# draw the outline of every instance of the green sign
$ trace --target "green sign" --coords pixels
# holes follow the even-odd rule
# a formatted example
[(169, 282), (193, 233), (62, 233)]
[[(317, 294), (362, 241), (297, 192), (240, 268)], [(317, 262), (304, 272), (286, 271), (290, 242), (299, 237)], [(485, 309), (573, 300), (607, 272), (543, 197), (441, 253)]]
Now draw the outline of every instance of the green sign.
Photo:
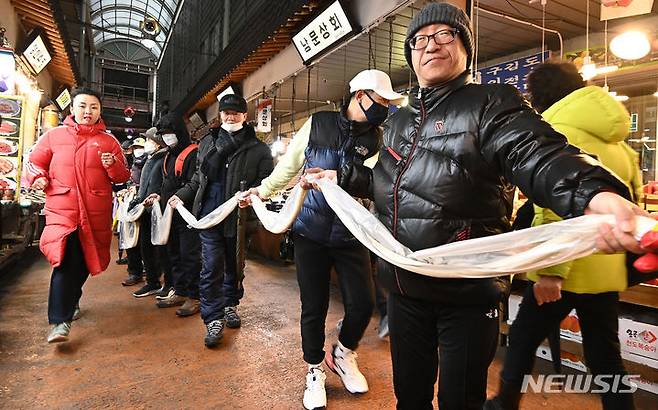
[(632, 113), (630, 117), (630, 132), (637, 132), (638, 130), (638, 114), (636, 113)]

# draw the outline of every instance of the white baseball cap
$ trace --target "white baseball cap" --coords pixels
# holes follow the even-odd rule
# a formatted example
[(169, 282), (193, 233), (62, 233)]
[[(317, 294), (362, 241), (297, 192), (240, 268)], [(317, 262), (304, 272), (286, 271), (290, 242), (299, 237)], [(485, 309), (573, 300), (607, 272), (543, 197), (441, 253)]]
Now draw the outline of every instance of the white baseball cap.
[(395, 101), (404, 98), (404, 96), (394, 91), (392, 87), (391, 81), (388, 75), (382, 71), (374, 69), (364, 70), (357, 74), (350, 82), (350, 93), (360, 90), (372, 90), (382, 97), (391, 101)]

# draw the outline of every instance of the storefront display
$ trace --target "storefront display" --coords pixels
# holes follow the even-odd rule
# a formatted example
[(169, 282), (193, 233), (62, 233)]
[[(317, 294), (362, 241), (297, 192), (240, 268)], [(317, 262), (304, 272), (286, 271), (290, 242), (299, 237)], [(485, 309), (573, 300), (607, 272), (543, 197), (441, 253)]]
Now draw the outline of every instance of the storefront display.
[(21, 133), (21, 129), (23, 122), (23, 109), (24, 99), (21, 97), (4, 95), (0, 97), (0, 115), (2, 123), (0, 125), (0, 189), (2, 190), (1, 199), (4, 201), (11, 201), (17, 199), (20, 189), (20, 177), (22, 145)]

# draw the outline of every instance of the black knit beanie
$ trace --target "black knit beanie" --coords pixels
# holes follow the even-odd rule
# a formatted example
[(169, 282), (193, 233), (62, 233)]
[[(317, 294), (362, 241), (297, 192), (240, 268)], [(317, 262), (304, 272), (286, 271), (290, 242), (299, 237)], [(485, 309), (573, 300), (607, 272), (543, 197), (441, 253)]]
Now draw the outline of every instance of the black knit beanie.
[[(414, 16), (408, 28), (406, 39), (410, 39), (423, 27), (429, 25), (442, 23), (458, 29), (467, 54), (467, 64), (466, 68), (469, 68), (474, 55), (474, 42), (470, 19), (463, 10), (449, 3), (430, 3)], [(408, 64), (413, 71), (411, 56), (411, 49), (406, 41), (404, 47), (405, 56)]]

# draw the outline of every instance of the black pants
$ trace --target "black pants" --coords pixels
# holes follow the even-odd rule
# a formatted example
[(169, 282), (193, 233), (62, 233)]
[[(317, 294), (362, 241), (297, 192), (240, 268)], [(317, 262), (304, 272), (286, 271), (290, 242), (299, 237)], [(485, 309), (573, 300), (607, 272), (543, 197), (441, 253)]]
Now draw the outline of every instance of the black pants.
[(440, 410), (460, 410), (481, 409), (486, 398), (487, 370), (496, 353), (499, 324), (497, 307), (486, 305), (461, 305), (443, 304), (411, 298), (390, 292), (388, 299), (388, 314), (394, 386), (398, 409), (412, 410), (431, 409), (440, 355), (440, 372), (438, 394), (438, 401)]
[(172, 279), (176, 294), (182, 296), (194, 299), (199, 299), (199, 279), (201, 267), (201, 247), (198, 231), (189, 228), (180, 215), (176, 213), (173, 218), (169, 239), (167, 244), (172, 270)]
[(137, 277), (141, 277), (143, 273), (143, 266), (139, 242), (136, 247), (126, 249), (126, 251), (128, 262), (127, 269), (129, 274)]
[(82, 294), (82, 288), (89, 275), (84, 258), (84, 254), (82, 249), (77, 230), (69, 234), (66, 239), (64, 256), (61, 265), (53, 269), (50, 286), (48, 310), (48, 318), (50, 324), (57, 324), (71, 321), (74, 313), (75, 307), (78, 303)]
[(302, 309), (301, 314), (301, 331), (304, 360), (311, 365), (321, 363), (324, 358), (325, 324), (330, 298), (330, 273), (333, 266), (336, 270), (343, 300), (345, 314), (338, 340), (346, 347), (355, 350), (369, 323), (373, 308), (373, 293), (368, 250), (360, 244), (351, 245), (346, 247), (330, 247), (310, 240), (299, 235), (294, 235), (295, 257)]
[[(621, 358), (618, 334), (619, 296), (617, 291), (593, 295), (587, 294), (577, 294), (563, 291), (559, 301), (538, 306), (533, 291), (533, 287), (529, 286), (526, 291), (516, 319), (510, 329), (509, 346), (501, 376), (505, 388), (520, 391), (524, 376), (531, 374), (537, 348), (546, 337), (549, 331), (561, 322), (574, 307), (577, 311), (583, 340), (583, 347), (586, 363), (593, 375), (627, 375)], [(604, 409), (634, 409), (632, 394), (611, 392), (601, 395)], [(621, 386), (623, 390), (628, 390), (629, 386)]]
[(371, 269), (373, 274), (373, 282), (375, 293), (375, 303), (381, 319), (382, 318), (387, 315), (387, 304), (388, 292), (383, 285), (379, 279), (377, 271), (377, 256), (370, 252)]
[(173, 287), (171, 273), (171, 265), (167, 251), (166, 246), (157, 246), (152, 244), (151, 239), (151, 213), (145, 210), (140, 219), (140, 229), (139, 236), (141, 257), (143, 262), (146, 273), (146, 279), (148, 284), (159, 286), (161, 274), (164, 273), (165, 285)]

